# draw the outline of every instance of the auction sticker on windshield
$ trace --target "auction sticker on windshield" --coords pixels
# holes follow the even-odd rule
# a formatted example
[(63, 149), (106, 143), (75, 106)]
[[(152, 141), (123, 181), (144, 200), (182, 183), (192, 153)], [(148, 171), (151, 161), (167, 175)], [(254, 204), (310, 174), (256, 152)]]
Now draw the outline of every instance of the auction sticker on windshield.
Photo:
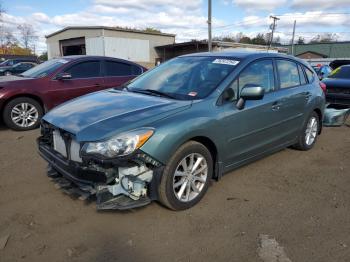
[(216, 59), (211, 63), (220, 64), (230, 65), (234, 66), (238, 64), (240, 62), (236, 60), (226, 59)]

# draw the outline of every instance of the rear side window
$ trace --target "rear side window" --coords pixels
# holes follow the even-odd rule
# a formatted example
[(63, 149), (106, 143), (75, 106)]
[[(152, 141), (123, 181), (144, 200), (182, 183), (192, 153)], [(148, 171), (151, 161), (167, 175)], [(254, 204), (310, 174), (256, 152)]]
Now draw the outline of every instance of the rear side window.
[(315, 78), (315, 74), (310, 70), (308, 68), (304, 67), (305, 69), (306, 74), (309, 82), (310, 83), (314, 82)]
[(305, 75), (303, 71), (302, 66), (298, 65), (299, 74), (300, 78), (301, 85), (306, 85), (307, 83), (307, 81)]
[(259, 60), (261, 61), (254, 62), (246, 67), (240, 74), (238, 79), (239, 85), (239, 89), (241, 90), (244, 86), (249, 85), (253, 85), (260, 86), (264, 88), (266, 93), (273, 91), (275, 88), (275, 86), (273, 64), (272, 60)]
[(105, 64), (105, 75), (108, 76), (122, 76), (139, 75), (142, 73), (141, 68), (136, 66), (124, 63), (115, 62), (111, 61), (106, 61)]
[(89, 62), (84, 62), (74, 65), (65, 71), (66, 72), (71, 74), (73, 79), (76, 78), (90, 78), (99, 77), (100, 75), (100, 62), (98, 61), (87, 61)]
[(279, 76), (280, 82), (280, 86), (282, 89), (292, 87), (299, 86), (300, 84), (299, 72), (297, 64), (294, 62), (286, 60), (277, 60), (277, 65)]

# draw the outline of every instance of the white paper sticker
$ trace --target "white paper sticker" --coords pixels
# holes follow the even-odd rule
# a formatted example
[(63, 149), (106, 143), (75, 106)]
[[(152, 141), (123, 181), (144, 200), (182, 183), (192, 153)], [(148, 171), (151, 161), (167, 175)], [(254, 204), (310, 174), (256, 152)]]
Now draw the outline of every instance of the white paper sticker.
[(63, 64), (68, 63), (68, 61), (64, 59), (60, 59), (57, 61)]
[(236, 60), (224, 59), (215, 59), (213, 62), (213, 63), (218, 64), (232, 65), (233, 66), (237, 65), (240, 62)]

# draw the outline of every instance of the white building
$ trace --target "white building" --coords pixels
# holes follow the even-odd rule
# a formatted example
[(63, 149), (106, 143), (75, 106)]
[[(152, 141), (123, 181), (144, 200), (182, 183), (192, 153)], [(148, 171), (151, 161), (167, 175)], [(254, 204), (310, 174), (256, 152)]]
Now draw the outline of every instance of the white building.
[(159, 56), (155, 47), (157, 46), (161, 46), (175, 43), (175, 35), (155, 32), (145, 32), (137, 30), (132, 30), (113, 27), (96, 26), (68, 27), (46, 36), (48, 54), (48, 58), (58, 57), (70, 55), (99, 55), (120, 58), (132, 61), (148, 67), (154, 66), (159, 59)]

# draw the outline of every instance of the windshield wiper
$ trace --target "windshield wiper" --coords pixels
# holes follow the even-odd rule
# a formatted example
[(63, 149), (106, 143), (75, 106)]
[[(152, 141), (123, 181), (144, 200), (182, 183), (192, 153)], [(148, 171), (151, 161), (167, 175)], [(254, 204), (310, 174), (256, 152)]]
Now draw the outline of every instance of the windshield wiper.
[(148, 94), (160, 96), (169, 98), (174, 99), (175, 99), (175, 96), (171, 95), (167, 93), (156, 90), (150, 89), (133, 89), (129, 91), (138, 93), (147, 94)]

